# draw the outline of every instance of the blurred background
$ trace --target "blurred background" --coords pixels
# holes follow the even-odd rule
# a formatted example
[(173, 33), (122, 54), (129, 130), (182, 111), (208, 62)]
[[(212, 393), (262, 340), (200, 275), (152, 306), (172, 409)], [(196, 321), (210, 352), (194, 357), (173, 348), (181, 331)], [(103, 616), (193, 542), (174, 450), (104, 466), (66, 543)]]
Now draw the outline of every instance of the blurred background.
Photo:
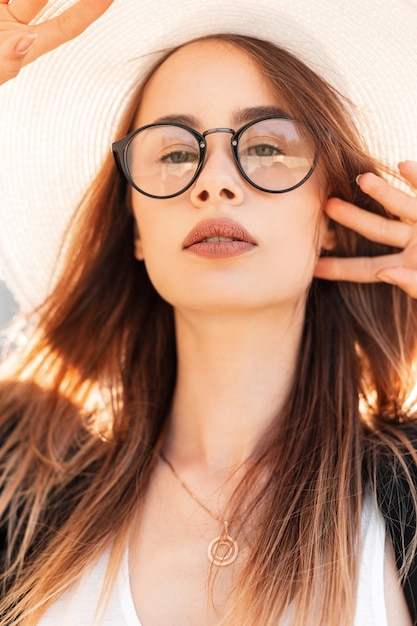
[(17, 306), (13, 299), (13, 298), (2, 279), (0, 273), (0, 329), (4, 327), (6, 324), (13, 316), (17, 310)]

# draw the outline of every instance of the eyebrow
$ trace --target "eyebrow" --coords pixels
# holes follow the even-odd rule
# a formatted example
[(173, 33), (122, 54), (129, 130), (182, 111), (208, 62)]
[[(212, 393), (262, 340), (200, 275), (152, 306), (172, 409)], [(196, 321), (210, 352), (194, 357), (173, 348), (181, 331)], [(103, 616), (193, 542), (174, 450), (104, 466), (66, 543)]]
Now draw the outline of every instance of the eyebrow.
[(287, 117), (289, 116), (287, 112), (282, 109), (278, 107), (272, 106), (259, 106), (257, 107), (251, 107), (247, 108), (239, 109), (233, 114), (233, 121), (238, 124), (244, 124), (254, 120), (258, 118), (271, 116), (282, 117), (282, 116)]
[[(288, 113), (279, 107), (271, 106), (258, 106), (239, 109), (232, 114), (232, 120), (235, 125), (241, 125), (263, 117), (273, 116), (282, 117), (280, 116), (289, 117)], [(202, 127), (201, 121), (196, 116), (181, 114), (174, 114), (170, 115), (165, 115), (155, 120), (153, 123), (157, 124), (172, 123), (179, 123), (197, 129)]]

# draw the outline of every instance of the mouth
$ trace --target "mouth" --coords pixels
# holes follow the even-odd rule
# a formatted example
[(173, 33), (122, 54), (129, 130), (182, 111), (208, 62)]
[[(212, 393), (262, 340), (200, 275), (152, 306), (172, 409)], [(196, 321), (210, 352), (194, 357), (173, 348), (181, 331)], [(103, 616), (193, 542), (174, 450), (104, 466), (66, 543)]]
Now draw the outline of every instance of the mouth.
[(202, 220), (192, 229), (183, 242), (183, 249), (198, 255), (208, 258), (224, 258), (238, 255), (253, 249), (257, 245), (255, 241), (248, 231), (239, 223), (229, 218), (213, 218)]
[(255, 241), (248, 231), (242, 225), (235, 221), (228, 218), (204, 219), (194, 227), (187, 236), (183, 243), (183, 249), (188, 248), (198, 243), (208, 243), (235, 242), (244, 242), (252, 245), (256, 245)]
[(201, 241), (201, 243), (212, 242), (216, 242), (235, 241), (240, 241), (239, 239), (221, 236), (220, 235), (216, 235), (216, 236), (205, 238)]

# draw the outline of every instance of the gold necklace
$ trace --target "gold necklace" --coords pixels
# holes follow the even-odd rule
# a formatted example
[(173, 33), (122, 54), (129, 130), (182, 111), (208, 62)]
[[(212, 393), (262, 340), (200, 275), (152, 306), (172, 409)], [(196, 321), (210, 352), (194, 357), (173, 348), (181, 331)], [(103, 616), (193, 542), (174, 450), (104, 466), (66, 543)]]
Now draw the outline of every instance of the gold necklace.
[(223, 519), (212, 511), (205, 505), (198, 498), (185, 483), (179, 475), (169, 460), (160, 451), (160, 456), (170, 469), (173, 475), (184, 489), (198, 505), (206, 511), (215, 520), (223, 524), (223, 532), (209, 543), (207, 551), (208, 557), (211, 563), (217, 566), (223, 567), (233, 563), (237, 558), (239, 551), (237, 541), (230, 536), (228, 531), (229, 527), (229, 522)]

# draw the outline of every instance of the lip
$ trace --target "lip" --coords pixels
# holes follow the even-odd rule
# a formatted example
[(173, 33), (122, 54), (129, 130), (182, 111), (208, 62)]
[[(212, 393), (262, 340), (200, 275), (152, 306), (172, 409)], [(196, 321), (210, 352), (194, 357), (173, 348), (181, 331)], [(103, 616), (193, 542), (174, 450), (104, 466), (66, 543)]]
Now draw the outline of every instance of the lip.
[[(241, 254), (252, 249), (257, 245), (256, 242), (247, 230), (239, 223), (229, 218), (224, 217), (220, 218), (210, 218), (200, 221), (187, 235), (182, 245), (183, 249), (198, 255), (208, 258), (224, 258)], [(225, 237), (233, 241), (218, 241), (207, 242), (206, 239), (215, 237)]]

